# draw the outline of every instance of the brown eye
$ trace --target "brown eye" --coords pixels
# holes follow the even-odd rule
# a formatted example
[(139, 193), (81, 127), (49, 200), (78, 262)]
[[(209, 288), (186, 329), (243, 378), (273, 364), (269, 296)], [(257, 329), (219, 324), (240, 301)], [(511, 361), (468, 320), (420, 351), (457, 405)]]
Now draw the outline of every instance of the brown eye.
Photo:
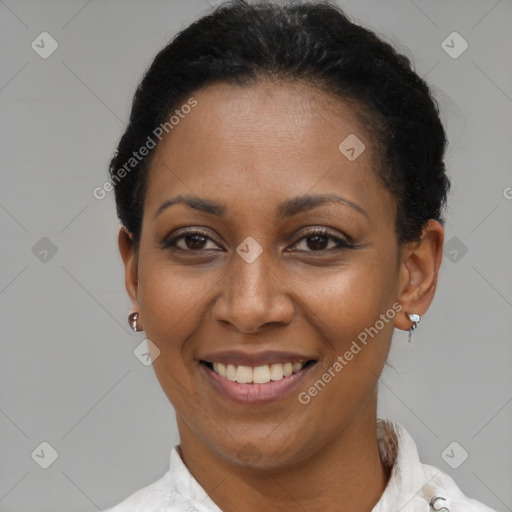
[[(332, 250), (352, 248), (352, 244), (341, 238), (332, 234), (331, 232), (324, 228), (317, 228), (306, 233), (295, 245), (295, 246), (301, 242), (305, 242), (306, 252), (313, 252), (317, 251), (322, 252), (328, 252)], [(329, 247), (329, 241), (335, 242)]]
[(182, 239), (185, 241), (185, 245), (187, 249), (203, 249), (206, 242), (206, 237), (205, 237), (201, 235), (185, 235), (176, 240)]
[(165, 249), (175, 249), (187, 252), (196, 252), (214, 249), (214, 247), (207, 247), (208, 241), (210, 241), (216, 245), (211, 238), (205, 232), (197, 231), (189, 231), (165, 240), (161, 246)]

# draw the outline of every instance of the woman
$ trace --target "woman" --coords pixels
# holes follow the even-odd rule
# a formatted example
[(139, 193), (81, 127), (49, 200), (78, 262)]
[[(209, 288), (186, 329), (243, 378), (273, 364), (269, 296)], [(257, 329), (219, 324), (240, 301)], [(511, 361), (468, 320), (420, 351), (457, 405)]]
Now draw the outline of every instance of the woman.
[(445, 134), (427, 84), (412, 71), (408, 60), (371, 32), (352, 23), (334, 3), (249, 4), (239, 1), (221, 6), (180, 33), (156, 57), (135, 94), (130, 120), (110, 167), (120, 221), (119, 247), (124, 264), (126, 286), (133, 305), (128, 319), (132, 329), (146, 333), (156, 375), (176, 412), (180, 443), (171, 450), (170, 470), (159, 480), (132, 495), (109, 511), (341, 511), (490, 511), (488, 507), (465, 496), (448, 475), (419, 461), (415, 443), (401, 425), (377, 418), (377, 384), (389, 351), (394, 328), (413, 332), (433, 300), (442, 257), (443, 211), (449, 186), (444, 164)]

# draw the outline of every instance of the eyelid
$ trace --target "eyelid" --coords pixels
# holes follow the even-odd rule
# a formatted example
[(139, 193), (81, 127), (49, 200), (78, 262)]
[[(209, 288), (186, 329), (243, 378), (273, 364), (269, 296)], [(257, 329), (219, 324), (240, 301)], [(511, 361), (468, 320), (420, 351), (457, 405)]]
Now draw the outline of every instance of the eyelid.
[[(199, 235), (204, 237), (213, 242), (217, 245), (219, 245), (215, 239), (210, 232), (204, 228), (198, 227), (193, 227), (188, 229), (186, 228), (176, 230), (172, 235), (164, 238), (161, 243), (162, 248), (167, 249), (171, 247), (175, 247), (175, 242), (179, 239), (184, 238), (188, 236)], [(201, 251), (186, 250), (182, 250), (185, 252), (199, 252)], [(175, 248), (179, 250), (181, 248)]]
[[(332, 232), (331, 228), (323, 226), (315, 226), (306, 228), (291, 246), (291, 248), (309, 237), (317, 235), (323, 236), (334, 241), (336, 246), (327, 250), (293, 251), (289, 252), (331, 253), (333, 251), (345, 249), (352, 249), (357, 247), (352, 238), (346, 234), (338, 235)], [(200, 253), (207, 250), (203, 249), (194, 250), (192, 249), (182, 249), (176, 246), (176, 241), (189, 236), (199, 235), (205, 238), (219, 246), (219, 244), (207, 229), (199, 227), (193, 227), (189, 228), (184, 228), (183, 232), (179, 229), (170, 237), (164, 238), (161, 244), (163, 249), (173, 249), (184, 252), (196, 253)]]
[(324, 236), (329, 237), (333, 239), (342, 241), (348, 245), (353, 245), (353, 238), (346, 234), (325, 226), (311, 226), (313, 227), (308, 227), (301, 233), (300, 238), (297, 239), (297, 242), (302, 240), (304, 238), (318, 234)]

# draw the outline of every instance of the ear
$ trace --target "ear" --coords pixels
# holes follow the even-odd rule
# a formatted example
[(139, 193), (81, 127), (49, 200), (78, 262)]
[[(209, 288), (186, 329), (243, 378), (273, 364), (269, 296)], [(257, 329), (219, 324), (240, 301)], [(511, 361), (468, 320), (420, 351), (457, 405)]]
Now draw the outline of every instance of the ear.
[(120, 228), (118, 236), (118, 244), (125, 271), (125, 285), (132, 304), (130, 313), (139, 312), (140, 308), (137, 295), (138, 295), (138, 274), (137, 257), (134, 250), (133, 236), (124, 226)]
[(412, 324), (407, 315), (414, 313), (423, 316), (428, 309), (434, 297), (436, 288), (438, 275), (443, 255), (444, 229), (438, 221), (430, 219), (424, 226), (420, 241), (407, 244), (402, 250), (399, 277), (398, 301), (403, 307), (399, 314), (395, 316), (395, 327), (402, 330), (409, 330)]

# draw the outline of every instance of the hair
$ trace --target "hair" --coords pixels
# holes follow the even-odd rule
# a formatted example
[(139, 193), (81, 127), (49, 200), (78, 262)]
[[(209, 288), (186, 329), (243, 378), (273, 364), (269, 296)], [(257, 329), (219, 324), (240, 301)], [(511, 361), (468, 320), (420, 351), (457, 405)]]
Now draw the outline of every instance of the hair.
[[(425, 224), (430, 218), (444, 224), (443, 214), (450, 185), (443, 160), (447, 142), (445, 132), (439, 117), (439, 108), (426, 82), (413, 71), (410, 60), (371, 31), (350, 21), (341, 8), (330, 1), (310, 2), (302, 0), (277, 3), (260, 1), (249, 4), (247, 0), (232, 0), (222, 4), (178, 33), (156, 56), (144, 75), (135, 93), (128, 124), (109, 166), (110, 180), (114, 186), (118, 218), (132, 235), (136, 251), (139, 245), (149, 168), (154, 149), (144, 158), (134, 159), (133, 152), (145, 145), (156, 128), (166, 123), (170, 114), (191, 97), (192, 93), (218, 81), (246, 87), (264, 80), (283, 81), (304, 81), (355, 106), (355, 112), (364, 123), (377, 154), (376, 171), (396, 200), (397, 210), (395, 227), (399, 243), (419, 241)], [(120, 171), (129, 161), (132, 168), (125, 172)]]

